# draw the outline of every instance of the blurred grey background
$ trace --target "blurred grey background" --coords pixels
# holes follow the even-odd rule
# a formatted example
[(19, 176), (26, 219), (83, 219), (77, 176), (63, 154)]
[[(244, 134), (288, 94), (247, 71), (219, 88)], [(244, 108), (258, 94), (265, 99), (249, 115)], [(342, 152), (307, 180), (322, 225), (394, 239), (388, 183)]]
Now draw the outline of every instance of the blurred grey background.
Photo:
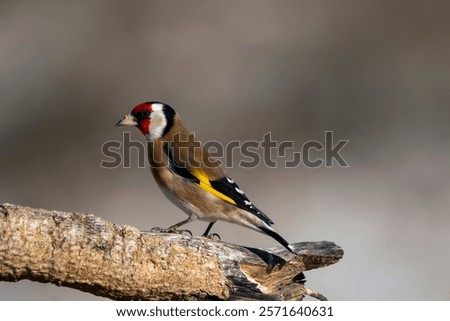
[[(97, 214), (118, 224), (130, 224), (146, 230), (154, 226), (167, 226), (184, 219), (186, 215), (165, 200), (147, 169), (101, 168), (103, 142), (122, 139), (123, 129), (113, 125), (138, 102), (150, 100), (160, 100), (171, 104), (202, 140), (215, 140), (225, 143), (234, 140), (261, 140), (264, 133), (271, 131), (274, 140), (293, 140), (298, 148), (308, 140), (323, 141), (325, 131), (333, 131), (336, 139), (350, 139), (341, 154), (351, 167), (275, 169), (262, 165), (253, 169), (242, 169), (236, 166), (228, 171), (253, 201), (275, 221), (275, 228), (291, 242), (329, 240), (341, 245), (345, 251), (345, 258), (337, 265), (307, 273), (307, 286), (335, 300), (450, 300), (450, 294), (450, 214), (450, 58), (450, 2), (444, 1), (145, 1), (0, 1), (0, 201), (36, 207)], [(0, 300), (89, 300), (98, 298), (79, 291), (26, 281), (0, 284)], [(226, 241), (250, 246), (267, 247), (278, 245), (271, 238), (234, 225), (219, 222), (214, 229)], [(195, 222), (188, 227), (196, 234), (202, 233), (207, 223)], [(137, 129), (131, 128), (132, 139), (144, 141)]]

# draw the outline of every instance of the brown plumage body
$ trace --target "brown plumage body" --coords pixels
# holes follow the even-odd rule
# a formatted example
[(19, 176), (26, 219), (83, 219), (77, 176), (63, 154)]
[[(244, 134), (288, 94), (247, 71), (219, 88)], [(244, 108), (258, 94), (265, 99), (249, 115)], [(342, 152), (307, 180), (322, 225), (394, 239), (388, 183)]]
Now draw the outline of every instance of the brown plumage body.
[(174, 231), (179, 227), (194, 220), (202, 220), (210, 223), (205, 234), (206, 235), (214, 223), (219, 220), (240, 225), (269, 235), (282, 244), (285, 248), (294, 253), (287, 241), (272, 229), (272, 220), (255, 206), (246, 196), (236, 183), (231, 179), (220, 165), (220, 162), (212, 157), (195, 136), (184, 124), (179, 115), (168, 105), (157, 102), (149, 102), (140, 104), (134, 108), (130, 115), (126, 115), (117, 125), (137, 126), (146, 137), (148, 142), (148, 157), (151, 170), (156, 182), (166, 197), (188, 215), (187, 219), (172, 226), (166, 231)]

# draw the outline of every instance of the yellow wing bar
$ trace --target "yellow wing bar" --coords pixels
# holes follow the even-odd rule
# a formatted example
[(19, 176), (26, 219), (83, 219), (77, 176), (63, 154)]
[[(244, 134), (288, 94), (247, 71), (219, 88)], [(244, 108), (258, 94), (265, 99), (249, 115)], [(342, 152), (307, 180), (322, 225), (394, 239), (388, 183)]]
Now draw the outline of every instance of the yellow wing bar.
[(206, 173), (203, 170), (199, 169), (194, 169), (193, 171), (193, 175), (198, 178), (200, 182), (199, 182), (198, 186), (204, 190), (217, 197), (231, 204), (236, 205), (236, 203), (233, 199), (222, 193), (213, 188)]

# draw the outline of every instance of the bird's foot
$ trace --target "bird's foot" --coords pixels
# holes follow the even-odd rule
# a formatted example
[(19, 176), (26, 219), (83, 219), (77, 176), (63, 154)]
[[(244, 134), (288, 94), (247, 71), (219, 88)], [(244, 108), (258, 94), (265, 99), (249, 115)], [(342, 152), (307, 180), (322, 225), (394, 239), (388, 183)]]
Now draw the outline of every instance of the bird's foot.
[(157, 233), (173, 233), (177, 234), (186, 235), (192, 237), (193, 235), (191, 231), (189, 230), (184, 230), (170, 229), (172, 228), (164, 229), (159, 227), (155, 227), (151, 229), (150, 232)]
[(193, 235), (191, 231), (189, 230), (174, 230), (173, 233), (175, 233), (188, 236), (191, 237), (193, 237)]
[(219, 234), (215, 233), (212, 233), (207, 235), (205, 234), (201, 236), (206, 237), (212, 240), (221, 241), (221, 238)]

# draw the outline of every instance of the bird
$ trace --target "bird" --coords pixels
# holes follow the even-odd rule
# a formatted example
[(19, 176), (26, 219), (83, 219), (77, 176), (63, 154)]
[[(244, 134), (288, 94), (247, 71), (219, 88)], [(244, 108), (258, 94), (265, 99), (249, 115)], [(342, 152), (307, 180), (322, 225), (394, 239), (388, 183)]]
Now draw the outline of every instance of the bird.
[(170, 105), (157, 101), (142, 102), (135, 106), (130, 113), (117, 122), (115, 126), (136, 126), (148, 141), (148, 157), (150, 169), (157, 184), (163, 193), (170, 201), (187, 214), (188, 218), (165, 229), (159, 229), (160, 232), (176, 232), (179, 227), (193, 221), (198, 220), (210, 222), (202, 236), (208, 236), (213, 225), (218, 221), (223, 221), (235, 224), (266, 234), (274, 239), (290, 252), (296, 254), (292, 246), (279, 234), (271, 227), (274, 223), (268, 216), (253, 204), (238, 185), (225, 171), (218, 160), (210, 156), (207, 150), (190, 130), (186, 126), (179, 115)]

